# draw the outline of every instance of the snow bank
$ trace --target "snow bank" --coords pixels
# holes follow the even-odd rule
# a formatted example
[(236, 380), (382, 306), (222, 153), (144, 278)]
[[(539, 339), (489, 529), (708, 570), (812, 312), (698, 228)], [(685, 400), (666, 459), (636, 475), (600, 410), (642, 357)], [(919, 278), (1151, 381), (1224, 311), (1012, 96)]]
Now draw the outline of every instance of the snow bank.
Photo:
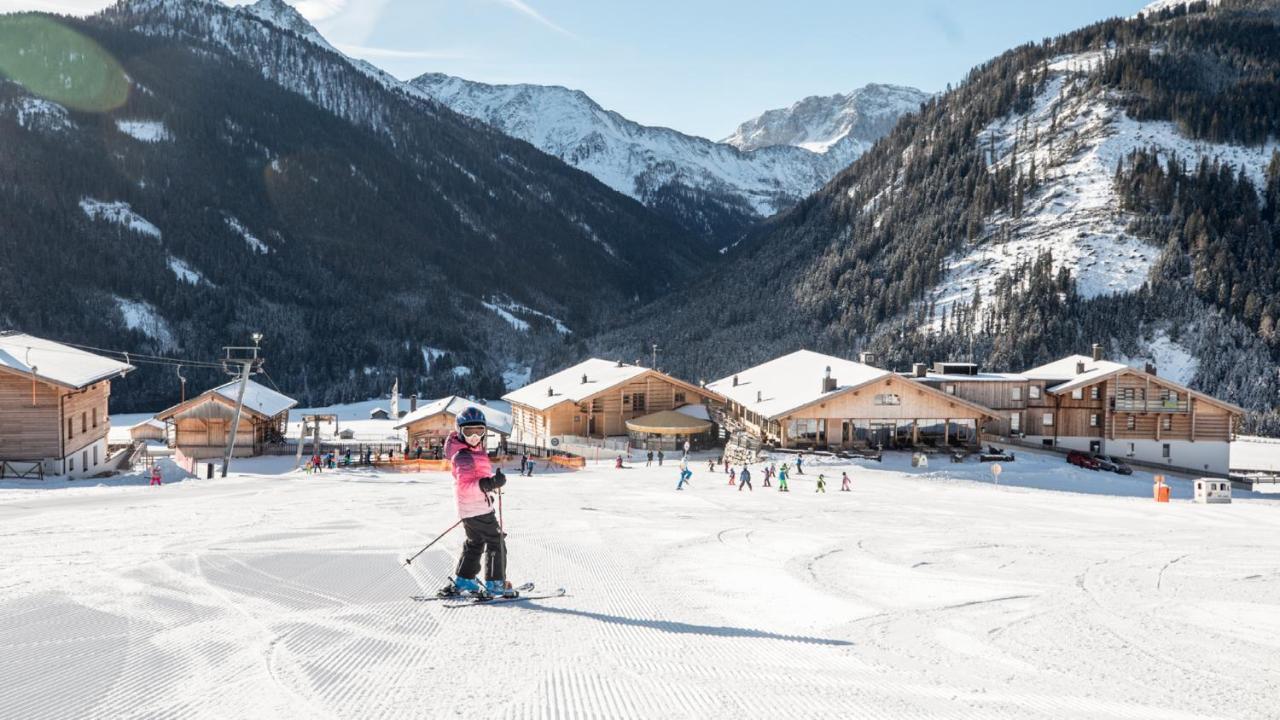
[(51, 132), (58, 132), (68, 130), (74, 126), (68, 115), (66, 108), (59, 104), (45, 99), (32, 97), (18, 97), (9, 103), (8, 107), (12, 109), (16, 120), (19, 126), (27, 130), (35, 130)]
[(529, 323), (517, 317), (513, 313), (527, 314), (543, 318), (551, 322), (556, 331), (561, 334), (568, 334), (572, 332), (565, 324), (556, 317), (510, 300), (496, 298), (490, 301), (481, 302), (484, 306), (507, 321), (513, 328), (519, 331), (525, 331), (529, 329)]
[(172, 140), (172, 136), (161, 120), (131, 120), (117, 119), (116, 124), (119, 131), (139, 141), (153, 144)]
[(249, 229), (233, 216), (226, 216), (225, 219), (229, 227), (243, 238), (246, 243), (253, 252), (260, 254), (267, 254), (270, 250), (269, 246), (257, 237), (251, 233)]
[(197, 271), (192, 268), (185, 261), (170, 255), (167, 262), (168, 266), (178, 280), (185, 283), (193, 285), (197, 285), (205, 281), (202, 275)]
[(107, 202), (85, 197), (80, 200), (79, 205), (84, 214), (92, 220), (101, 220), (120, 225), (134, 232), (152, 237), (159, 240), (162, 232), (153, 224), (132, 210), (131, 206), (126, 202), (121, 201)]

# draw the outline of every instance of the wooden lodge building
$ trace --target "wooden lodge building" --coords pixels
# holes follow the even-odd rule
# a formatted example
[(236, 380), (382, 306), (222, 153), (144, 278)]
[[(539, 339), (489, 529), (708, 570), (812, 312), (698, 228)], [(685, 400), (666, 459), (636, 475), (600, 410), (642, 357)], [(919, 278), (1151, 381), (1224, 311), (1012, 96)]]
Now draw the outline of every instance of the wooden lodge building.
[(447, 396), (413, 409), (401, 418), (395, 429), (406, 431), (406, 443), (411, 452), (420, 446), (427, 452), (433, 454), (437, 448), (442, 449), (446, 438), (456, 429), (456, 416), (469, 407), (476, 407), (484, 414), (490, 431), (490, 446), (496, 446), (504, 438), (511, 434), (512, 417), (505, 413), (458, 396)]
[[(174, 447), (186, 457), (196, 460), (222, 457), (225, 453), (230, 427), (234, 419), (241, 380), (234, 380), (156, 414), (156, 418), (172, 426), (169, 436)], [(234, 457), (248, 457), (261, 454), (266, 445), (283, 441), (287, 430), (288, 411), (297, 404), (295, 400), (249, 379), (245, 392), (243, 410), (236, 434)]]
[(133, 366), (59, 343), (21, 333), (0, 333), (0, 463), (5, 463), (5, 474), (25, 474), (33, 470), (42, 475), (60, 475), (70, 477), (92, 476), (106, 469), (109, 423), (108, 408), (112, 380), (134, 370)]
[(1092, 356), (1074, 355), (1019, 373), (980, 373), (973, 363), (935, 363), (932, 371), (918, 363), (913, 370), (914, 380), (950, 395), (991, 408), (995, 417), (986, 424), (986, 432), (1026, 443), (1106, 454), (1150, 465), (1193, 472), (1227, 475), (1231, 442), (1235, 437), (1243, 409), (1158, 376), (1154, 367), (1141, 369), (1102, 359), (1101, 345), (1094, 345)]
[(552, 439), (565, 436), (599, 438), (628, 435), (627, 421), (679, 408), (721, 400), (715, 393), (650, 368), (593, 358), (536, 381), (502, 397), (512, 405), (512, 442), (539, 447), (549, 447)]
[(706, 387), (728, 399), (726, 413), (762, 442), (784, 448), (809, 449), (853, 449), (873, 447), (980, 445), (982, 427), (995, 416), (992, 410), (956, 395), (949, 395), (929, 385), (871, 365), (806, 350), (800, 350), (711, 383)]

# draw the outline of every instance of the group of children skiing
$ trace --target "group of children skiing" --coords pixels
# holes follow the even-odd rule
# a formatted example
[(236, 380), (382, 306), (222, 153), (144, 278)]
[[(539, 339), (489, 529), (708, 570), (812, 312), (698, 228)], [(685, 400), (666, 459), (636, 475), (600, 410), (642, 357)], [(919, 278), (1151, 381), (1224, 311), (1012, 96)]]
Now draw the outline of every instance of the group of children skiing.
[[(777, 491), (782, 492), (790, 492), (788, 481), (791, 469), (788, 463), (783, 463), (780, 467), (775, 463), (771, 463), (762, 470), (762, 487), (772, 487), (771, 480), (777, 477)], [(720, 458), (719, 463), (723, 464), (724, 472), (728, 478), (728, 486), (736, 486), (740, 493), (744, 488), (754, 492), (752, 476), (748, 466), (743, 464), (740, 472), (724, 458)], [(682, 491), (685, 485), (691, 485), (690, 481), (692, 474), (686, 458), (681, 461), (679, 478), (676, 489)], [(815, 492), (826, 493), (826, 479), (824, 474), (818, 474)], [(851, 480), (846, 470), (842, 472), (841, 491), (851, 491)], [(803, 474), (803, 455), (798, 455), (795, 462), (795, 474)], [(716, 472), (718, 461), (714, 458), (708, 460), (708, 472)]]

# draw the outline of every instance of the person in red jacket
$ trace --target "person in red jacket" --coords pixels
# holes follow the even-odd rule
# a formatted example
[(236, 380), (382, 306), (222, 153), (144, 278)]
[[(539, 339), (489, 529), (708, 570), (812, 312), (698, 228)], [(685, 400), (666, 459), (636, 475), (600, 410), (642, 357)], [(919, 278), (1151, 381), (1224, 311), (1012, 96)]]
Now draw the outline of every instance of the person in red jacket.
[[(444, 456), (450, 460), (454, 479), (456, 507), (467, 537), (451, 583), (440, 590), (439, 595), (448, 596), (468, 593), (480, 596), (517, 596), (506, 581), (506, 557), (505, 534), (494, 511), (489, 494), (505, 485), (506, 479), (500, 469), (493, 468), (486, 450), (487, 422), (479, 408), (468, 407), (456, 417), (457, 430), (447, 438), (444, 448)], [(481, 585), (476, 579), (484, 558), (485, 584)]]

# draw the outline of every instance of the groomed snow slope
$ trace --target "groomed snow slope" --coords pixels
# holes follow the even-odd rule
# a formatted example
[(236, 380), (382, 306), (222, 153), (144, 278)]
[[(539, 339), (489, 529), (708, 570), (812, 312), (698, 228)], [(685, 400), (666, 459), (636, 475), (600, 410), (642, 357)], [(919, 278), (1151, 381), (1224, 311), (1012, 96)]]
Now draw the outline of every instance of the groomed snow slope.
[[(815, 494), (811, 476), (794, 479), (790, 495), (763, 488), (741, 493), (697, 461), (692, 489), (674, 492), (676, 467), (611, 469), (512, 478), (504, 498), (513, 578), (571, 589), (564, 599), (456, 609), (407, 599), (440, 585), (460, 546), (455, 533), (406, 570), (401, 560), (454, 521), (448, 476), (329, 472), (315, 477), (284, 473), (291, 457), (239, 462), (228, 480), (94, 487), (59, 485), (0, 491), (0, 518), (5, 548), (0, 597), (0, 704), (6, 717), (537, 718), (920, 718), (1273, 718), (1280, 685), (1280, 503), (1256, 499), (1207, 508), (1182, 501), (1160, 506), (1145, 498), (1038, 491), (959, 479), (985, 477), (987, 466), (971, 463), (920, 472), (893, 455), (882, 466), (852, 467), (854, 491)], [(1069, 469), (1057, 458), (1020, 457), (1001, 479), (1138, 489), (1146, 482)]]

